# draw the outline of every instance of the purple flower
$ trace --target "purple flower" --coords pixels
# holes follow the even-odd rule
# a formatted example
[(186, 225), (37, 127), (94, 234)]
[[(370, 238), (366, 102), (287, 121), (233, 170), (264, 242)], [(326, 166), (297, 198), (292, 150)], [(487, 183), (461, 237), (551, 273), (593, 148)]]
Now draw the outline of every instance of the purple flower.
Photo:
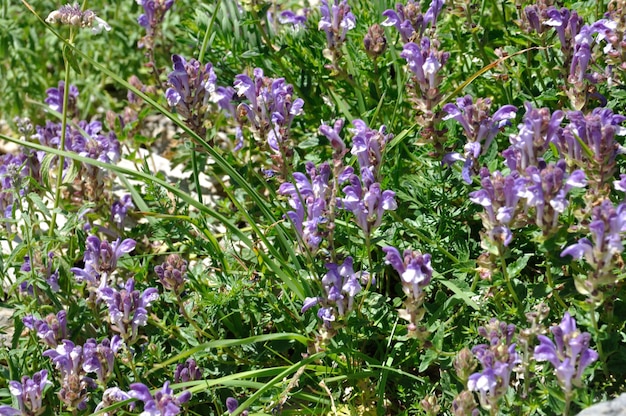
[(111, 244), (104, 240), (101, 241), (97, 236), (88, 236), (86, 242), (86, 249), (84, 255), (84, 269), (74, 268), (69, 269), (75, 274), (78, 283), (85, 281), (89, 290), (95, 291), (97, 288), (106, 286), (108, 283), (108, 279), (117, 267), (117, 261), (121, 256), (134, 250), (136, 243), (133, 239), (126, 239), (122, 241), (118, 239)]
[(579, 111), (571, 111), (566, 114), (570, 121), (556, 143), (558, 149), (566, 158), (583, 167), (595, 192), (608, 192), (608, 182), (613, 176), (616, 169), (616, 156), (623, 152), (615, 136), (626, 134), (626, 129), (619, 125), (626, 120), (625, 116), (618, 114), (614, 114), (610, 108), (595, 108), (590, 114), (584, 114)]
[(417, 325), (423, 316), (425, 311), (422, 307), (424, 299), (424, 293), (423, 289), (429, 284), (432, 276), (431, 258), (431, 254), (424, 254), (409, 249), (405, 250), (402, 257), (396, 248), (389, 246), (382, 248), (386, 254), (385, 259), (385, 263), (391, 265), (400, 274), (403, 291), (407, 297), (404, 302), (405, 308), (398, 310), (399, 316), (409, 322), (409, 333), (414, 334), (417, 329)]
[(146, 29), (146, 36), (139, 41), (139, 48), (146, 47), (150, 49), (154, 46), (154, 38), (159, 27), (163, 21), (166, 13), (171, 8), (174, 3), (174, 0), (137, 0), (137, 3), (143, 7), (144, 13), (138, 17), (138, 24)]
[(515, 366), (521, 362), (521, 358), (516, 351), (516, 344), (511, 342), (515, 331), (515, 326), (492, 319), (486, 327), (479, 327), (479, 333), (488, 340), (489, 344), (481, 344), (474, 347), (471, 351), (481, 364), (483, 371), (470, 375), (467, 384), (468, 390), (479, 392), (481, 405), (487, 409), (497, 409), (499, 399), (505, 394), (510, 382), (511, 374)]
[(176, 369), (174, 375), (174, 383), (179, 383), (191, 381), (198, 380), (202, 379), (202, 369), (198, 367), (195, 360), (190, 358), (183, 364), (179, 364)]
[(557, 228), (559, 214), (563, 213), (568, 205), (567, 194), (574, 187), (584, 187), (586, 184), (585, 173), (581, 170), (577, 170), (568, 175), (566, 173), (566, 162), (562, 159), (555, 163), (547, 164), (540, 159), (539, 166), (530, 166), (525, 170), (527, 180), (524, 185), (519, 191), (519, 196), (525, 199), (527, 207), (534, 207), (536, 212), (536, 225), (544, 230), (544, 234), (548, 234)]
[(239, 104), (235, 112), (235, 118), (241, 126), (247, 121), (255, 137), (265, 143), (271, 152), (274, 163), (278, 165), (277, 171), (283, 172), (283, 168), (289, 161), (293, 154), (291, 139), (291, 126), (294, 118), (303, 112), (304, 101), (299, 98), (295, 98), (293, 94), (293, 86), (285, 82), (284, 78), (275, 79), (264, 76), (262, 69), (256, 68), (253, 72), (253, 79), (245, 74), (240, 74), (235, 77), (234, 89), (239, 97), (243, 97), (248, 100)]
[(112, 216), (112, 220), (119, 228), (123, 228), (123, 224), (125, 219), (127, 215), (128, 210), (134, 208), (134, 205), (132, 201), (132, 196), (129, 194), (125, 194), (120, 200), (116, 200), (112, 205), (111, 212)]
[(344, 123), (344, 119), (337, 119), (334, 124), (332, 128), (329, 125), (323, 124), (319, 127), (319, 132), (325, 136), (329, 141), (335, 152), (342, 156), (346, 146), (344, 142), (339, 135), (343, 127)]
[(326, 34), (328, 48), (331, 50), (339, 50), (345, 41), (347, 32), (356, 26), (356, 21), (355, 16), (351, 13), (350, 8), (346, 0), (330, 0), (331, 4), (329, 6), (329, 0), (321, 0), (320, 11), (322, 16), (318, 26), (318, 30), (324, 30)]
[(353, 143), (351, 153), (356, 156), (361, 170), (365, 168), (369, 169), (376, 180), (378, 180), (380, 167), (382, 163), (382, 153), (387, 143), (389, 143), (394, 136), (391, 134), (386, 134), (386, 126), (382, 125), (378, 130), (370, 129), (363, 120), (356, 119), (351, 122), (354, 128), (349, 130), (353, 135)]
[(409, 43), (410, 39), (419, 38), (423, 35), (426, 28), (430, 25), (434, 27), (437, 17), (441, 11), (444, 2), (439, 0), (433, 0), (425, 15), (421, 13), (421, 5), (413, 0), (408, 0), (405, 6), (400, 3), (396, 4), (396, 10), (388, 9), (381, 14), (387, 19), (381, 23), (384, 26), (395, 26), (401, 36), (403, 43)]
[(9, 406), (0, 406), (0, 415), (6, 416), (17, 415), (37, 415), (42, 413), (45, 409), (42, 402), (44, 391), (48, 385), (53, 384), (47, 378), (48, 370), (42, 370), (35, 373), (32, 378), (25, 376), (22, 377), (21, 382), (15, 381), (9, 381), (9, 392), (17, 400), (18, 410)]
[(499, 171), (490, 174), (488, 168), (482, 168), (480, 172), (482, 189), (469, 193), (470, 201), (484, 207), (485, 211), (481, 216), (483, 224), (488, 233), (488, 238), (498, 244), (502, 244), (507, 247), (512, 240), (512, 234), (510, 229), (510, 225), (513, 221), (518, 210), (518, 203), (520, 196), (520, 191), (525, 184), (525, 179), (519, 177), (516, 171), (504, 177)]
[(188, 61), (180, 55), (172, 55), (173, 71), (168, 74), (168, 81), (169, 87), (165, 94), (169, 105), (175, 108), (192, 130), (202, 136), (206, 134), (205, 122), (212, 116), (208, 110), (209, 103), (220, 101), (221, 96), (216, 94), (217, 88), (217, 77), (210, 62), (204, 65), (194, 59)]
[(398, 250), (390, 245), (382, 249), (386, 253), (385, 262), (391, 265), (399, 274), (401, 278), (405, 294), (411, 296), (415, 299), (421, 298), (423, 293), (423, 288), (429, 284), (432, 276), (431, 258), (431, 254), (422, 254), (419, 252), (408, 249), (404, 251), (403, 256), (401, 256)]
[[(98, 412), (103, 409), (113, 405), (116, 403), (130, 399), (132, 399), (130, 395), (117, 387), (107, 388), (103, 393), (102, 401), (95, 407), (95, 412)], [(104, 413), (105, 416), (109, 416), (109, 413)], [(131, 406), (134, 406), (134, 402)]]
[(325, 229), (328, 225), (327, 220), (329, 201), (331, 197), (331, 188), (329, 183), (331, 171), (328, 163), (322, 163), (317, 169), (312, 162), (307, 162), (306, 167), (308, 175), (298, 172), (293, 173), (294, 183), (287, 182), (282, 184), (278, 190), (278, 194), (288, 196), (289, 203), (293, 210), (286, 213), (290, 219), (303, 244), (314, 253), (318, 249), (325, 234)]
[[(57, 88), (50, 88), (46, 91), (47, 97), (44, 101), (53, 110), (57, 112), (62, 112), (63, 105), (64, 89), (65, 84), (64, 81), (60, 81)], [(71, 116), (77, 114), (77, 109), (76, 105), (78, 99), (79, 91), (77, 87), (71, 84), (68, 94), (68, 114)]]
[(558, 110), (551, 114), (548, 108), (535, 109), (528, 101), (525, 105), (526, 112), (523, 118), (522, 124), (518, 126), (519, 132), (510, 136), (511, 146), (503, 152), (507, 165), (512, 171), (516, 170), (523, 175), (529, 166), (538, 166), (539, 160), (549, 148), (550, 143), (557, 144), (562, 130), (560, 124), (563, 119), (563, 112)]
[(23, 318), (24, 325), (31, 330), (36, 331), (37, 336), (46, 344), (55, 349), (60, 341), (68, 337), (67, 322), (67, 313), (64, 309), (55, 314), (49, 314), (45, 320), (37, 319), (32, 315), (28, 315)]
[[(238, 401), (234, 398), (229, 396), (226, 400), (226, 407), (229, 414), (230, 414), (234, 413), (239, 406), (239, 405)], [(241, 414), (243, 416), (247, 416), (249, 411), (245, 410), (244, 410)]]
[(68, 340), (64, 340), (54, 349), (48, 350), (43, 353), (43, 356), (49, 357), (60, 374), (61, 388), (58, 395), (61, 400), (68, 408), (72, 409), (85, 410), (88, 398), (88, 390), (96, 387), (94, 380), (86, 375), (86, 371), (83, 367), (84, 362), (83, 350), (81, 346), (77, 346), (72, 342)]
[(164, 288), (172, 291), (177, 294), (180, 294), (184, 288), (184, 284), (186, 280), (187, 262), (178, 255), (176, 254), (169, 255), (164, 263), (155, 267), (154, 270)]
[(278, 20), (280, 24), (286, 25), (287, 24), (291, 24), (296, 30), (302, 28), (306, 27), (307, 17), (307, 10), (305, 9), (303, 14), (298, 14), (291, 10), (285, 10), (281, 12), (278, 16)]
[(318, 317), (324, 321), (325, 326), (330, 327), (332, 322), (336, 320), (337, 315), (343, 317), (353, 310), (354, 296), (362, 290), (361, 283), (367, 284), (370, 279), (369, 273), (365, 272), (355, 272), (353, 268), (353, 258), (348, 256), (340, 266), (334, 263), (327, 263), (325, 266), (328, 270), (321, 280), (324, 288), (325, 293), (323, 297), (315, 298), (306, 298), (302, 310), (303, 313), (316, 304), (322, 305), (318, 312)]
[(457, 99), (457, 104), (450, 103), (443, 106), (443, 111), (448, 114), (442, 120), (453, 119), (460, 123), (463, 128), (468, 142), (464, 147), (464, 156), (459, 155), (454, 157), (447, 155), (443, 159), (452, 162), (456, 160), (464, 160), (465, 163), (463, 168), (462, 175), (465, 182), (471, 184), (471, 174), (479, 155), (485, 153), (488, 149), (493, 139), (502, 128), (510, 123), (509, 120), (514, 118), (516, 114), (517, 108), (511, 105), (506, 105), (497, 110), (493, 115), (489, 114), (491, 103), (490, 99), (479, 99), (473, 104), (471, 95)]
[(106, 286), (98, 290), (98, 298), (106, 303), (109, 309), (109, 317), (112, 329), (121, 334), (123, 339), (132, 343), (136, 342), (138, 335), (138, 327), (147, 325), (147, 308), (159, 297), (157, 288), (148, 288), (142, 293), (138, 290), (134, 290), (134, 279), (132, 278), (126, 282), (124, 289), (118, 290), (114, 288)]
[(582, 387), (581, 379), (585, 368), (597, 360), (598, 356), (597, 352), (589, 348), (591, 337), (590, 333), (584, 332), (582, 333), (577, 329), (575, 320), (566, 312), (560, 324), (551, 328), (551, 331), (554, 337), (554, 342), (549, 338), (543, 335), (538, 335), (537, 337), (541, 344), (534, 349), (534, 358), (538, 361), (548, 361), (555, 367), (557, 379), (567, 394), (571, 393), (572, 386), (578, 387)]
[(113, 373), (115, 356), (122, 346), (123, 342), (119, 336), (115, 335), (110, 339), (104, 338), (99, 345), (95, 339), (88, 339), (83, 346), (83, 362), (82, 366), (85, 372), (90, 373), (96, 373), (98, 383), (105, 387), (107, 382)]
[(130, 385), (130, 391), (127, 393), (133, 398), (140, 400), (144, 403), (144, 412), (141, 414), (159, 416), (175, 416), (182, 412), (181, 406), (191, 398), (191, 393), (187, 389), (177, 396), (175, 396), (173, 391), (169, 386), (169, 381), (166, 381), (162, 389), (158, 390), (152, 395), (148, 387), (141, 383), (135, 383)]
[(626, 204), (622, 203), (615, 207), (610, 200), (604, 199), (600, 205), (593, 208), (590, 222), (588, 227), (591, 234), (591, 240), (583, 237), (576, 243), (565, 248), (560, 257), (571, 256), (577, 259), (585, 258), (586, 262), (590, 265), (593, 271), (589, 274), (585, 280), (575, 280), (576, 287), (580, 293), (594, 297), (603, 295), (597, 290), (603, 286), (615, 284), (617, 278), (614, 270), (618, 265), (615, 259), (620, 256), (624, 249), (622, 242), (622, 234), (626, 229)]
[(420, 42), (419, 45), (413, 42), (406, 43), (400, 56), (405, 59), (423, 96), (428, 96), (430, 91), (436, 89), (439, 85), (441, 78), (439, 75), (439, 71), (445, 64), (449, 58), (449, 53), (437, 51), (436, 42), (431, 42), (428, 37), (423, 37)]

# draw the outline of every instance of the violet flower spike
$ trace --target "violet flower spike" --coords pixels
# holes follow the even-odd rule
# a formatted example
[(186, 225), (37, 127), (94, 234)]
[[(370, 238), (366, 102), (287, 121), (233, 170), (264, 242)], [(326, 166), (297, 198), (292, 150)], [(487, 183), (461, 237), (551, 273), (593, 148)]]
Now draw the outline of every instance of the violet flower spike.
[(68, 337), (67, 320), (67, 312), (64, 310), (60, 310), (56, 315), (50, 314), (43, 320), (39, 319), (35, 319), (33, 315), (28, 315), (23, 318), (24, 325), (31, 330), (36, 331), (37, 336), (47, 345), (52, 348), (56, 348), (60, 341)]
[(132, 343), (136, 342), (138, 335), (138, 327), (147, 325), (147, 310), (153, 301), (158, 299), (159, 296), (157, 288), (148, 288), (142, 293), (138, 290), (134, 290), (134, 279), (132, 278), (126, 282), (125, 288), (118, 291), (111, 287), (105, 287), (98, 290), (98, 298), (106, 303), (109, 309), (109, 317), (113, 330), (120, 333), (123, 339)]
[(582, 376), (584, 371), (587, 367), (598, 359), (598, 353), (588, 347), (592, 336), (586, 332), (581, 332), (577, 329), (575, 320), (567, 311), (560, 324), (551, 328), (551, 331), (554, 337), (554, 342), (549, 338), (543, 335), (538, 335), (537, 337), (541, 344), (534, 349), (534, 358), (538, 361), (549, 361), (555, 368), (557, 379), (567, 395), (571, 393), (573, 387), (582, 387)]
[(347, 0), (321, 0), (320, 7), (320, 11), (322, 16), (318, 25), (318, 30), (324, 30), (326, 34), (328, 48), (332, 50), (336, 50), (340, 48), (345, 41), (347, 32), (356, 26), (356, 18), (351, 12)]
[(45, 409), (43, 405), (43, 398), (44, 392), (47, 386), (52, 384), (47, 378), (48, 373), (47, 370), (42, 370), (33, 374), (32, 378), (27, 376), (22, 377), (21, 382), (15, 381), (9, 381), (9, 391), (16, 400), (18, 405), (18, 409), (8, 406), (0, 406), (0, 415), (6, 416), (17, 415), (37, 415), (43, 413)]
[(131, 397), (139, 400), (144, 403), (144, 411), (142, 414), (150, 415), (173, 416), (181, 414), (183, 410), (182, 405), (190, 400), (191, 396), (191, 392), (185, 390), (176, 397), (173, 391), (169, 386), (169, 381), (166, 381), (162, 389), (158, 390), (152, 395), (147, 386), (141, 383), (137, 383), (131, 384), (128, 393)]

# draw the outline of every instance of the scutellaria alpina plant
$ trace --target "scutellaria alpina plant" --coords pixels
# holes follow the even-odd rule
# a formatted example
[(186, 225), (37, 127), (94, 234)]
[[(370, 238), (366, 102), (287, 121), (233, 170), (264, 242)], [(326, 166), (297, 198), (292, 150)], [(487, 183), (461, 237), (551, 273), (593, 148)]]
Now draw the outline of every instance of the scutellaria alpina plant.
[[(615, 397), (626, 388), (623, 266), (624, 130), (624, 0), (584, 7), (571, 1), (472, 2), (407, 0), (396, 5), (354, 0), (322, 0), (317, 7), (257, 0), (200, 2), (160, 0), (113, 4), (96, 0), (86, 6), (66, 5), (51, 13), (30, 2), (8, 2), (0, 14), (8, 29), (0, 35), (4, 68), (0, 81), (5, 99), (0, 104), (0, 207), (2, 211), (0, 300), (13, 316), (6, 324), (0, 311), (0, 343), (9, 351), (0, 360), (0, 414), (282, 414), (573, 414), (595, 402)], [(86, 30), (111, 28), (98, 37)]]

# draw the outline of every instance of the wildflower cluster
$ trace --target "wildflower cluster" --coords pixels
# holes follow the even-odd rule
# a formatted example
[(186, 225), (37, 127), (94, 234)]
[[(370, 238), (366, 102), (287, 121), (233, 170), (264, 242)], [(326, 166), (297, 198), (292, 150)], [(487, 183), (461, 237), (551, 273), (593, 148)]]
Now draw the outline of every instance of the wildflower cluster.
[(424, 288), (430, 283), (433, 271), (431, 265), (431, 254), (423, 254), (409, 249), (405, 250), (402, 257), (396, 248), (392, 247), (384, 247), (383, 250), (386, 254), (385, 259), (386, 263), (391, 265), (398, 273), (401, 277), (402, 289), (406, 297), (404, 304), (405, 308), (399, 310), (399, 316), (409, 322), (408, 328), (409, 334), (416, 335), (418, 329), (417, 325), (421, 320), (425, 312), (422, 306), (425, 298)]
[(154, 47), (155, 39), (158, 35), (160, 26), (162, 23), (166, 14), (174, 4), (174, 0), (137, 0), (137, 3), (142, 6), (144, 13), (138, 17), (138, 22), (146, 31), (146, 35), (139, 41), (138, 46), (141, 48), (147, 48), (150, 52)]
[[(58, 393), (60, 399), (68, 409), (75, 409), (82, 410), (86, 409), (89, 391), (96, 388), (96, 381), (102, 385), (106, 385), (113, 372), (115, 356), (122, 346), (121, 338), (114, 336), (111, 340), (105, 339), (98, 344), (94, 339), (90, 339), (82, 346), (76, 345), (70, 340), (63, 340), (56, 348), (45, 351), (43, 355), (49, 358), (59, 372), (61, 383), (61, 388)], [(88, 373), (96, 373), (96, 379), (92, 378)]]
[(46, 409), (43, 403), (43, 398), (47, 386), (52, 384), (47, 378), (48, 374), (48, 370), (42, 370), (33, 374), (32, 378), (27, 376), (22, 377), (21, 382), (13, 381), (9, 381), (9, 391), (17, 402), (17, 409), (6, 405), (0, 406), (0, 415), (6, 416), (37, 415), (42, 414)]
[(46, 22), (52, 24), (59, 23), (75, 27), (84, 28), (91, 28), (93, 33), (97, 34), (103, 30), (110, 31), (111, 27), (106, 22), (100, 18), (91, 10), (82, 10), (78, 3), (74, 3), (73, 5), (65, 5), (50, 13), (46, 19)]

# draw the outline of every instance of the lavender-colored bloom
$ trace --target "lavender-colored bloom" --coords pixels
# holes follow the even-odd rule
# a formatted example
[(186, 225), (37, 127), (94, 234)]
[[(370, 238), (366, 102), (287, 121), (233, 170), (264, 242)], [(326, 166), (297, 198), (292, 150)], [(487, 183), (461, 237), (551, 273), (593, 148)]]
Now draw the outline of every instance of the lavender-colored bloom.
[[(64, 90), (65, 85), (64, 81), (60, 81), (57, 88), (53, 87), (46, 90), (47, 98), (43, 101), (53, 110), (57, 112), (62, 112), (63, 104)], [(76, 107), (79, 91), (77, 87), (71, 84), (68, 94), (68, 114), (73, 115), (77, 114), (77, 107)]]
[(396, 248), (389, 246), (382, 248), (386, 254), (385, 262), (391, 265), (399, 274), (401, 278), (405, 294), (412, 297), (417, 300), (423, 297), (423, 288), (429, 284), (432, 276), (431, 258), (431, 254), (424, 254), (409, 249), (405, 250), (402, 257)]
[(510, 140), (511, 146), (503, 152), (507, 165), (512, 171), (516, 171), (523, 175), (529, 166), (538, 166), (539, 160), (548, 149), (551, 142), (557, 144), (562, 131), (560, 124), (563, 119), (563, 112), (558, 110), (551, 114), (548, 108), (535, 109), (528, 101), (525, 105), (526, 112), (521, 123), (518, 127), (518, 133), (510, 135)]
[(132, 343), (136, 341), (138, 336), (138, 327), (147, 325), (147, 308), (159, 297), (157, 288), (148, 288), (142, 293), (138, 290), (134, 290), (134, 279), (132, 278), (126, 282), (124, 289), (118, 290), (111, 287), (103, 287), (98, 290), (98, 298), (106, 303), (109, 309), (109, 317), (112, 329), (121, 334), (123, 339)]
[[(239, 406), (238, 400), (232, 397), (228, 397), (226, 400), (226, 407), (229, 414), (231, 414), (235, 412), (235, 411)], [(247, 416), (249, 411), (245, 410), (244, 410), (241, 414), (243, 416)]]
[(534, 358), (538, 361), (549, 361), (555, 368), (557, 377), (566, 394), (570, 393), (573, 386), (578, 387), (582, 387), (582, 375), (586, 367), (587, 367), (598, 359), (597, 352), (589, 348), (591, 337), (590, 333), (584, 332), (582, 333), (577, 329), (575, 319), (566, 311), (560, 325), (551, 327), (551, 331), (554, 336), (554, 342), (549, 338), (543, 335), (538, 335), (537, 337), (541, 344), (534, 349)]
[(171, 8), (174, 3), (174, 0), (137, 0), (137, 3), (143, 7), (144, 13), (138, 17), (138, 24), (146, 29), (146, 35), (139, 42), (139, 48), (146, 47), (150, 49), (154, 47), (154, 38), (160, 25), (163, 21), (166, 13)]
[(286, 212), (304, 245), (313, 252), (317, 250), (325, 234), (324, 227), (328, 225), (327, 220), (329, 201), (331, 197), (331, 188), (329, 183), (331, 171), (328, 163), (322, 163), (317, 169), (312, 162), (307, 162), (306, 167), (308, 175), (298, 172), (293, 173), (294, 183), (283, 183), (278, 190), (278, 194), (288, 196), (290, 205), (294, 210)]
[(289, 147), (290, 129), (294, 118), (302, 113), (304, 102), (301, 98), (293, 99), (293, 86), (285, 82), (284, 78), (273, 79), (266, 77), (260, 68), (256, 68), (253, 72), (254, 79), (245, 74), (236, 75), (234, 83), (234, 88), (238, 96), (244, 97), (249, 101), (238, 104), (237, 113), (240, 118), (247, 118), (252, 130), (259, 139), (266, 140), (268, 146), (277, 156), (290, 157), (292, 151)]
[(99, 345), (95, 339), (88, 339), (83, 346), (83, 362), (82, 367), (85, 372), (90, 373), (96, 373), (98, 383), (105, 387), (107, 382), (113, 373), (115, 357), (117, 353), (121, 348), (123, 344), (122, 339), (116, 335), (110, 339), (104, 338)]
[(164, 288), (172, 291), (177, 294), (180, 294), (184, 288), (184, 284), (186, 280), (187, 262), (178, 255), (176, 254), (169, 255), (164, 263), (155, 267), (154, 270)]
[[(107, 388), (103, 393), (102, 400), (95, 408), (95, 412), (98, 412), (103, 409), (113, 405), (116, 403), (130, 399), (132, 399), (130, 395), (117, 387)], [(106, 416), (109, 416), (108, 412), (103, 414)], [(131, 404), (132, 407), (135, 404)]]
[(525, 179), (519, 177), (515, 171), (509, 175), (503, 176), (498, 170), (491, 175), (487, 168), (482, 168), (480, 172), (482, 189), (469, 193), (471, 201), (484, 207), (485, 211), (481, 216), (484, 226), (488, 233), (489, 239), (499, 244), (508, 246), (512, 240), (512, 235), (510, 227), (516, 215), (518, 208), (519, 194), (525, 183)]
[(202, 369), (198, 367), (195, 360), (190, 358), (183, 364), (179, 364), (176, 369), (174, 373), (174, 383), (178, 383), (191, 381), (198, 380), (202, 379)]
[(116, 200), (112, 205), (111, 212), (112, 217), (112, 221), (118, 226), (116, 227), (122, 228), (125, 219), (127, 215), (128, 210), (134, 208), (134, 205), (132, 201), (132, 196), (129, 194), (125, 194), (120, 200)]
[(330, 0), (331, 4), (329, 6), (329, 0), (321, 0), (320, 11), (322, 16), (318, 26), (318, 30), (324, 30), (326, 34), (328, 48), (331, 50), (339, 50), (345, 41), (347, 32), (356, 26), (356, 21), (355, 17), (351, 12), (347, 0)]
[(322, 278), (325, 293), (323, 297), (315, 298), (306, 298), (302, 310), (304, 312), (316, 304), (318, 304), (322, 307), (318, 310), (318, 317), (323, 320), (325, 326), (329, 328), (339, 315), (343, 317), (353, 310), (354, 296), (362, 290), (361, 284), (367, 284), (370, 279), (369, 273), (365, 272), (355, 272), (353, 268), (353, 260), (351, 256), (344, 260), (343, 264), (327, 263), (325, 266), (328, 271)]
[(620, 180), (618, 181), (614, 181), (613, 184), (615, 189), (619, 191), (624, 192), (626, 193), (626, 174), (620, 174)]
[(440, 80), (439, 71), (446, 63), (449, 58), (449, 53), (437, 51), (435, 42), (431, 42), (428, 37), (423, 37), (419, 45), (413, 42), (410, 42), (404, 45), (403, 52), (399, 55), (406, 60), (409, 68), (413, 74), (416, 81), (423, 96), (428, 96), (430, 91), (434, 91), (439, 85)]
[(222, 97), (216, 94), (217, 88), (217, 77), (210, 62), (204, 65), (194, 59), (188, 61), (180, 55), (172, 55), (173, 71), (168, 74), (169, 87), (165, 94), (169, 105), (175, 108), (192, 130), (202, 136), (206, 133), (205, 123), (210, 114), (208, 107), (209, 103), (219, 101)]
[(585, 280), (575, 280), (576, 287), (580, 293), (590, 296), (594, 298), (603, 295), (597, 290), (604, 286), (615, 284), (617, 278), (614, 271), (617, 266), (616, 260), (624, 250), (622, 242), (622, 233), (626, 231), (626, 203), (621, 203), (616, 208), (610, 200), (604, 199), (600, 205), (593, 208), (591, 221), (588, 226), (592, 239), (582, 238), (576, 243), (563, 250), (560, 257), (571, 256), (577, 259), (584, 258), (593, 270)]
[(442, 0), (433, 0), (426, 12), (422, 15), (420, 3), (413, 0), (409, 0), (405, 5), (398, 3), (395, 10), (386, 10), (381, 14), (387, 19), (381, 24), (384, 26), (395, 26), (401, 36), (403, 43), (409, 43), (411, 39), (420, 39), (428, 27), (434, 27), (445, 2)]
[(540, 159), (539, 166), (529, 166), (526, 170), (526, 176), (527, 180), (524, 185), (519, 191), (519, 196), (525, 199), (527, 207), (534, 207), (536, 212), (535, 222), (537, 226), (544, 230), (544, 234), (548, 234), (557, 228), (559, 214), (563, 213), (568, 205), (567, 194), (574, 187), (584, 187), (586, 184), (585, 175), (582, 170), (577, 170), (568, 175), (566, 172), (566, 162), (562, 159), (555, 163), (547, 164)]
[(108, 279), (117, 267), (117, 262), (121, 256), (134, 250), (136, 243), (133, 239), (126, 239), (121, 242), (119, 238), (111, 244), (105, 240), (101, 240), (96, 236), (88, 236), (86, 242), (86, 249), (84, 255), (84, 269), (74, 268), (70, 269), (75, 275), (78, 282), (86, 282), (89, 290), (95, 291), (97, 288), (106, 286), (108, 283)]
[(384, 211), (396, 209), (395, 192), (388, 190), (382, 191), (380, 183), (374, 181), (373, 173), (367, 168), (362, 168), (360, 177), (355, 174), (350, 175), (349, 179), (350, 185), (346, 186), (343, 190), (345, 197), (340, 200), (339, 207), (352, 212), (355, 217), (355, 221), (364, 232), (369, 235), (382, 223), (382, 216)]
[(302, 28), (306, 27), (307, 17), (307, 10), (305, 9), (303, 14), (298, 14), (291, 10), (285, 10), (281, 12), (278, 16), (278, 20), (280, 24), (286, 25), (287, 24), (291, 24), (296, 30)]
[(616, 156), (624, 151), (616, 140), (616, 136), (626, 134), (626, 129), (620, 125), (626, 118), (622, 115), (613, 113), (612, 109), (604, 108), (595, 108), (590, 114), (584, 114), (579, 111), (571, 111), (566, 114), (570, 122), (565, 128), (557, 143), (557, 147), (562, 155), (583, 167), (591, 184), (590, 188), (597, 192), (609, 192), (608, 183), (613, 176), (616, 168)]
[(464, 130), (465, 135), (468, 141), (464, 147), (464, 156), (458, 155), (453, 159), (448, 155), (444, 157), (444, 161), (461, 160), (465, 161), (462, 173), (463, 178), (466, 183), (471, 183), (471, 174), (479, 155), (486, 153), (493, 139), (502, 128), (510, 123), (509, 120), (514, 118), (516, 114), (517, 108), (512, 105), (506, 105), (497, 110), (493, 115), (489, 114), (491, 104), (491, 100), (487, 99), (478, 99), (474, 104), (470, 95), (458, 99), (456, 104), (449, 103), (443, 106), (443, 111), (448, 114), (442, 120), (453, 119), (460, 123)]
[(344, 123), (344, 119), (337, 119), (332, 127), (323, 123), (319, 128), (319, 132), (325, 136), (329, 141), (335, 152), (342, 156), (346, 146), (344, 142), (339, 135), (343, 127)]
[(59, 372), (61, 377), (61, 389), (58, 393), (59, 398), (68, 408), (72, 409), (85, 410), (88, 398), (88, 389), (93, 389), (97, 386), (92, 378), (86, 376), (86, 371), (83, 367), (83, 350), (81, 346), (77, 346), (72, 342), (68, 340), (65, 340), (54, 349), (48, 350), (43, 353), (44, 356), (49, 357)]
[(386, 126), (382, 125), (378, 130), (370, 129), (363, 120), (356, 119), (351, 122), (354, 128), (349, 131), (354, 134), (353, 139), (353, 145), (350, 153), (356, 156), (361, 169), (365, 168), (370, 170), (375, 179), (378, 179), (380, 167), (382, 162), (382, 153), (387, 143), (389, 143), (394, 136), (391, 134), (386, 134)]
[(431, 265), (431, 255), (418, 252), (409, 249), (405, 250), (402, 257), (396, 248), (389, 246), (382, 248), (386, 254), (385, 262), (391, 265), (400, 274), (403, 291), (407, 297), (404, 302), (404, 308), (399, 310), (399, 316), (409, 322), (408, 328), (410, 333), (414, 334), (417, 329), (417, 325), (421, 319), (425, 312), (422, 307), (424, 299), (424, 293), (423, 289), (430, 283), (433, 271)]
[(47, 378), (48, 373), (46, 369), (35, 373), (32, 378), (25, 376), (22, 377), (21, 382), (15, 381), (9, 381), (9, 392), (17, 400), (18, 409), (7, 406), (0, 406), (0, 415), (6, 416), (17, 415), (37, 415), (42, 413), (45, 409), (42, 402), (44, 391), (48, 385), (52, 384)]
[(68, 337), (67, 322), (67, 313), (64, 309), (55, 314), (50, 314), (44, 319), (46, 320), (37, 319), (32, 315), (28, 315), (23, 318), (24, 325), (31, 330), (36, 331), (37, 336), (47, 345), (52, 348), (56, 348), (61, 340)]
[(510, 383), (511, 374), (515, 366), (521, 362), (521, 358), (516, 351), (516, 344), (512, 340), (515, 330), (515, 326), (492, 319), (486, 327), (479, 327), (479, 333), (487, 339), (490, 344), (481, 344), (474, 347), (472, 352), (481, 364), (483, 371), (470, 375), (467, 384), (468, 390), (479, 392), (480, 402), (483, 407), (489, 409), (497, 408), (499, 398), (504, 395)]
[(133, 398), (140, 400), (144, 403), (144, 411), (142, 414), (153, 416), (174, 416), (182, 413), (181, 406), (191, 398), (191, 393), (187, 389), (177, 396), (175, 396), (173, 391), (169, 386), (169, 381), (166, 381), (162, 389), (156, 391), (153, 396), (148, 387), (141, 383), (135, 383), (130, 385), (130, 391), (127, 393)]

